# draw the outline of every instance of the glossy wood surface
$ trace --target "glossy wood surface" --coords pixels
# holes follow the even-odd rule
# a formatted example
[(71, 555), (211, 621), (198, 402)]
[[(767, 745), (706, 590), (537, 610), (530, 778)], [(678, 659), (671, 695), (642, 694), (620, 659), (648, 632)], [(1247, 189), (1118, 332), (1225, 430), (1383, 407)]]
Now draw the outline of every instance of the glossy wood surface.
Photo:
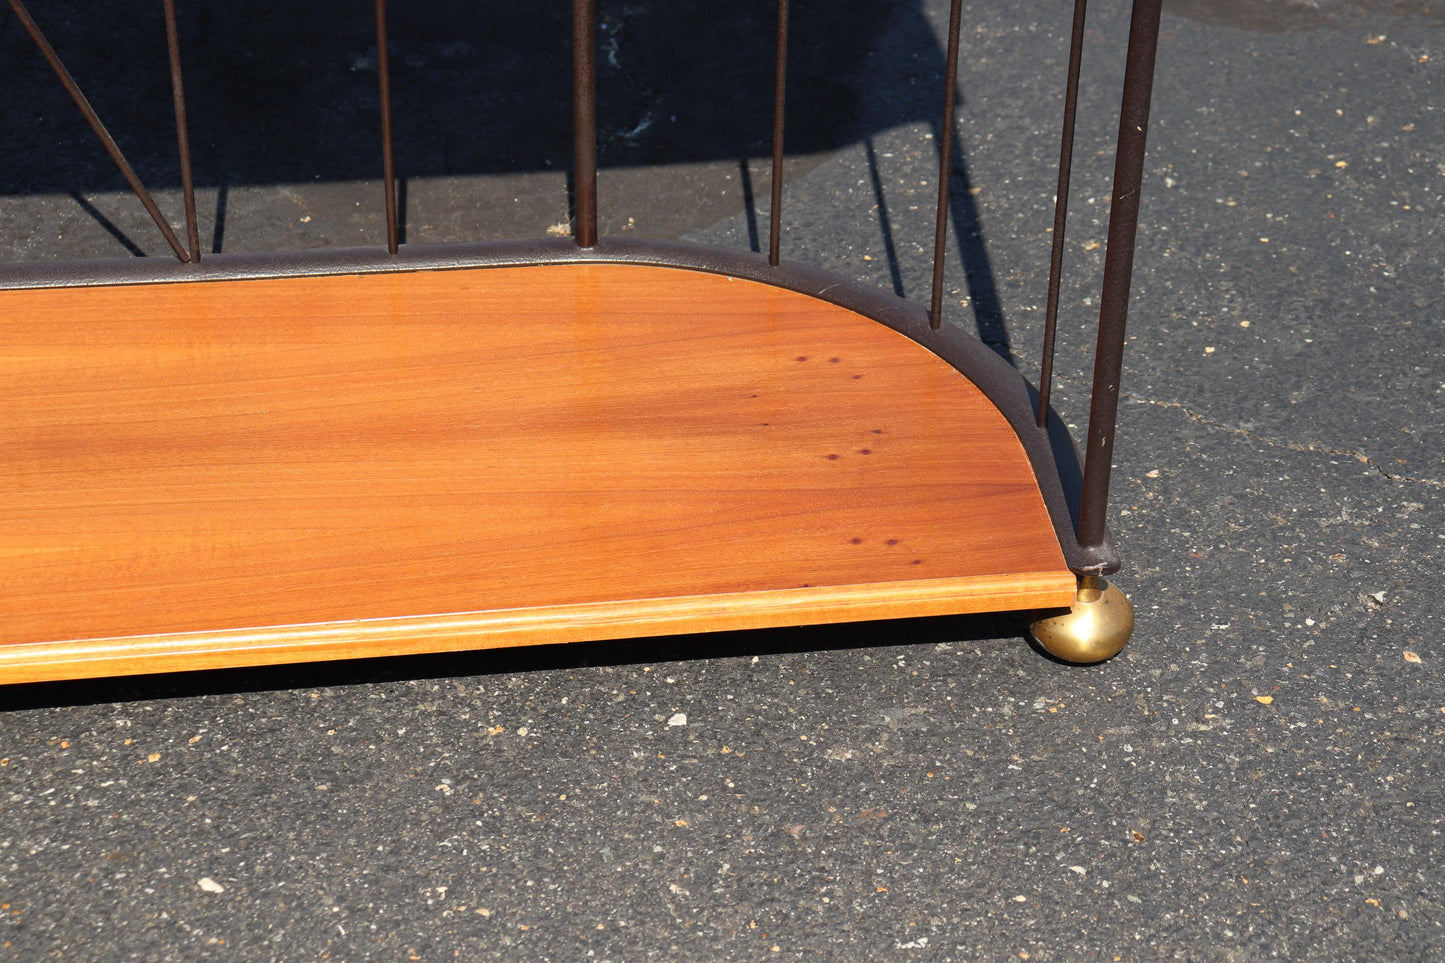
[(969, 381), (909, 339), (847, 310), (798, 294), (723, 276), (633, 265), (555, 265), (417, 273), (0, 292), (0, 681), (19, 681), (802, 623), (1067, 605), (1074, 589), (1023, 451), (1008, 425)]

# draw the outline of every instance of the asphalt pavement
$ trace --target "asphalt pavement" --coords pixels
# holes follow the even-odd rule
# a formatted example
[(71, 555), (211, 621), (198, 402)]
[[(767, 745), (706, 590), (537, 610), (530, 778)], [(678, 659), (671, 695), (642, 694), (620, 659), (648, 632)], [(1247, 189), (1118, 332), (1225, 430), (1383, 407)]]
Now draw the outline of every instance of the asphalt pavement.
[[(1109, 664), (1061, 666), (1028, 645), (1014, 616), (909, 621), (0, 688), (0, 958), (112, 960), (1267, 960), (1445, 960), (1445, 163), (1445, 5), (1437, 0), (1181, 0), (1165, 4), (1110, 516), (1138, 620), (1132, 644)], [(206, 250), (376, 244), (383, 235), (373, 125), (376, 50), (365, 20), (322, 0), (183, 10)], [(782, 215), (784, 255), (926, 301), (945, 2), (794, 2), (796, 135)], [(756, 247), (767, 231), (768, 132), (744, 109), (767, 98), (770, 6), (639, 3), (602, 3), (603, 231)], [(406, 238), (411, 242), (544, 234), (567, 224), (567, 127), (540, 119), (566, 110), (564, 10), (441, 4), (393, 11)], [(1067, 4), (966, 3), (947, 315), (1036, 376), (1069, 14)], [(162, 243), (13, 21), (1, 16), (0, 260), (165, 254)], [(1054, 407), (1083, 435), (1127, 7), (1097, 0), (1091, 11)], [(136, 68), (160, 21), (151, 4), (92, 6), (35, 0), (31, 8), (63, 54), (96, 65), (76, 73), (166, 210), (180, 221), (164, 73)], [(423, 80), (448, 92), (422, 101)]]

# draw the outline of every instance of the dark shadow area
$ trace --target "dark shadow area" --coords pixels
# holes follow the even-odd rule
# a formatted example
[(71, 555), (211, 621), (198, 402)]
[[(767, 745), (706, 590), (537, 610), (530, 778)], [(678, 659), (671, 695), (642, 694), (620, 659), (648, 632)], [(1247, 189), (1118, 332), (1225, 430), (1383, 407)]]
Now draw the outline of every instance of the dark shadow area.
[(754, 190), (751, 173), (747, 156), (743, 155), (738, 159), (739, 175), (743, 199), (744, 211), (747, 227), (749, 250), (755, 253), (762, 253)]
[(408, 177), (397, 177), (395, 186), (397, 211), (397, 244), (407, 244), (408, 202)]
[(500, 676), (601, 666), (641, 665), (672, 661), (737, 658), (913, 644), (970, 643), (1012, 644), (1025, 635), (1023, 615), (1012, 613), (925, 618), (519, 647), (450, 653), (161, 674), (6, 686), (3, 712), (69, 705), (84, 705), (257, 692), (284, 689), (336, 687), (464, 676)]
[[(377, 178), (381, 164), (375, 35), (369, 7), (329, 0), (298, 4), (253, 0), (234, 4), (183, 5), (179, 13), (196, 180), (202, 186)], [(538, 4), (432, 0), (391, 6), (389, 22), (398, 173), (407, 177), (555, 169), (571, 164), (570, 6), (560, 0)], [(602, 166), (674, 163), (764, 155), (770, 150), (774, 0), (738, 0), (726, 3), (603, 0), (598, 9), (599, 146)], [(30, 10), (151, 191), (179, 184), (160, 3), (134, 0), (99, 6), (77, 0), (32, 0)], [(931, 37), (916, 0), (883, 6), (864, 0), (795, 0), (790, 61), (788, 152), (813, 154), (855, 142), (863, 135), (861, 102), (883, 78), (868, 45), (891, 17), (917, 20), (918, 34)], [(0, 105), (0, 141), (8, 144), (0, 193), (121, 190), (125, 184), (10, 10), (0, 17), (0, 70), (11, 93)], [(889, 125), (922, 118), (910, 110), (874, 120)]]
[(228, 190), (225, 184), (219, 184), (216, 189), (217, 193), (211, 250), (211, 254), (220, 254), (223, 250), (228, 199)]

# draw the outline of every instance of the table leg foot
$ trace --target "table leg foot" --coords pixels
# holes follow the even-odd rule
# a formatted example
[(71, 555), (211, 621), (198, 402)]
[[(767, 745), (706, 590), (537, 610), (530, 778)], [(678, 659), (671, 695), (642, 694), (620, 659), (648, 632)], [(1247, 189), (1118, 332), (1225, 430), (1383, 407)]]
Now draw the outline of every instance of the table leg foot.
[(1061, 660), (1076, 664), (1090, 664), (1104, 661), (1118, 654), (1130, 638), (1134, 622), (1132, 605), (1122, 591), (1102, 578), (1086, 576), (1080, 579), (1075, 601), (1067, 612), (1046, 615), (1030, 623), (1030, 634), (1050, 654)]

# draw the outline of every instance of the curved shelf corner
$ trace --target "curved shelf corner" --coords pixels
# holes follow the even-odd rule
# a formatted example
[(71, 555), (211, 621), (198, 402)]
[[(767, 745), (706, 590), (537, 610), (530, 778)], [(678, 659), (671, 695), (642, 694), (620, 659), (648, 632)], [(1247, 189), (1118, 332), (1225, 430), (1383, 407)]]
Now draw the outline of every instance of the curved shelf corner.
[(1067, 606), (1076, 586), (1030, 452), (994, 400), (920, 338), (811, 293), (684, 265), (565, 260), (483, 268), (444, 264), (401, 271), (10, 290), (0, 294), (0, 363), (7, 373), (0, 446), (7, 469), (0, 504), (8, 541), (0, 557), (0, 681), (11, 682), (906, 616)]

